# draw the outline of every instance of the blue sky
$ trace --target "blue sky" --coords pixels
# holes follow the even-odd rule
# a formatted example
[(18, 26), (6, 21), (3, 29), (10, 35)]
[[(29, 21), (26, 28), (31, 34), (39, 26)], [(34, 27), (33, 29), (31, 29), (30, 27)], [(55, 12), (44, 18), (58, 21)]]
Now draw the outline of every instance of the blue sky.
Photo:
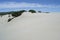
[(23, 10), (23, 9), (27, 10), (31, 9), (44, 11), (47, 12), (45, 11), (52, 12), (60, 12), (60, 0), (0, 0), (0, 12), (5, 11), (10, 11)]

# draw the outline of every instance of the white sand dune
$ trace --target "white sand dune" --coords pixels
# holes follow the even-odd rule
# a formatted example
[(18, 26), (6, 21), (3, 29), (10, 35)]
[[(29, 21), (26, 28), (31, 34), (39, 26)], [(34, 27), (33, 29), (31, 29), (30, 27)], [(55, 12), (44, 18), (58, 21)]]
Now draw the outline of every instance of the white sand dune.
[(34, 14), (27, 12), (28, 13), (24, 13), (20, 16), (14, 19), (10, 22), (5, 24), (1, 24), (0, 22), (0, 40), (60, 40), (60, 14), (58, 13), (52, 14), (54, 13), (45, 14), (47, 13), (34, 13)]

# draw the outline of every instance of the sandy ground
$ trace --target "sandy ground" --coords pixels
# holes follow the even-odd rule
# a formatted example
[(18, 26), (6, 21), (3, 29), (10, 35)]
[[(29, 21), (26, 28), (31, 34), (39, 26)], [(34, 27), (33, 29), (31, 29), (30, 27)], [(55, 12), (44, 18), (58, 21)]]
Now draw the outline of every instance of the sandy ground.
[(0, 22), (0, 40), (60, 40), (60, 14), (58, 13), (54, 13), (56, 14), (52, 13), (47, 14), (45, 13), (36, 13), (32, 14), (27, 12), (27, 13), (22, 14), (21, 16), (14, 19), (10, 22), (9, 23), (1, 24)]

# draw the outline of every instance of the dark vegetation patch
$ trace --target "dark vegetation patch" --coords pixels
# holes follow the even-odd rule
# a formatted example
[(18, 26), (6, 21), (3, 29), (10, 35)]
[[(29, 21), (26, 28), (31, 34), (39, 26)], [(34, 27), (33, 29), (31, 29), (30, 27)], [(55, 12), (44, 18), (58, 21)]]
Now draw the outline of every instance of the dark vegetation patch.
[(13, 19), (15, 18), (9, 18), (8, 21), (9, 22)]
[(8, 12), (0, 12), (0, 15), (1, 17), (8, 14)]
[(36, 12), (35, 10), (29, 10), (29, 12), (33, 13), (37, 13)]
[[(0, 12), (0, 15), (1, 17), (5, 15), (11, 15), (13, 18), (9, 18), (8, 21), (9, 22), (16, 17), (21, 16), (23, 12), (26, 12), (26, 10), (19, 10), (21, 11), (17, 11), (5, 12)], [(11, 16), (7, 16), (9, 17)]]
[(20, 10), (22, 11), (13, 12), (10, 14), (14, 17), (17, 17), (21, 15), (22, 15), (23, 12), (27, 12), (24, 10)]
[(26, 12), (26, 10), (19, 10), (21, 11), (17, 11), (5, 12), (0, 12), (0, 16), (3, 16), (8, 14), (9, 15), (10, 14), (14, 17), (18, 17), (19, 16), (24, 12)]

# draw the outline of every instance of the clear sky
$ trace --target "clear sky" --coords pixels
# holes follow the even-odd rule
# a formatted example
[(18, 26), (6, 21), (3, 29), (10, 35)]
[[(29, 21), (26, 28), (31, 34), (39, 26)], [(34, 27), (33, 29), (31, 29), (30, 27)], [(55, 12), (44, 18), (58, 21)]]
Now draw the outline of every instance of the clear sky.
[(10, 11), (19, 10), (26, 9), (27, 10), (32, 9), (44, 11), (53, 12), (60, 12), (60, 0), (0, 0), (0, 11)]

